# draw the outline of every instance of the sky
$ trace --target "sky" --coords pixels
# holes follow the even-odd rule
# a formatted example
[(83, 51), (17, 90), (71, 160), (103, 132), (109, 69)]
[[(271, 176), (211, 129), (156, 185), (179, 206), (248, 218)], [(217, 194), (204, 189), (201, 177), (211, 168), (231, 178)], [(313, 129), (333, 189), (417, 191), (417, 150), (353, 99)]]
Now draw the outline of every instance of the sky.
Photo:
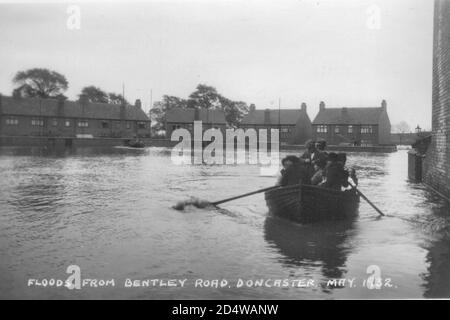
[[(258, 109), (275, 108), (298, 108), (305, 101), (311, 120), (317, 114), (320, 101), (324, 101), (327, 107), (378, 107), (385, 98), (392, 125), (404, 120), (413, 128), (418, 125), (425, 129), (431, 129), (432, 50), (433, 30), (433, 0), (279, 0), (275, 1), (203, 0), (67, 2), (63, 1), (41, 2), (0, 0), (0, 93), (10, 95), (14, 87), (12, 79), (17, 71), (37, 67), (49, 68), (65, 75), (70, 84), (66, 96), (75, 100), (84, 86), (95, 85), (108, 92), (121, 92), (124, 83), (126, 100), (142, 99), (144, 110), (149, 110), (151, 101), (158, 101), (165, 94), (186, 98), (200, 83), (213, 86), (222, 94), (230, 99), (254, 103)], [(80, 10), (79, 20), (74, 19), (73, 4)]]

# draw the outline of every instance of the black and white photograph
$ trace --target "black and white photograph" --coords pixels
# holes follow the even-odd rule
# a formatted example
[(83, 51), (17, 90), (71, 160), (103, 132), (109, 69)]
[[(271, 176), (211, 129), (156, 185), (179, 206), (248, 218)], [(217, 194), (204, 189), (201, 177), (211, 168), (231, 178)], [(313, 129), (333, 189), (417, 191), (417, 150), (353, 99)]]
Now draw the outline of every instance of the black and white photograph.
[[(445, 300), (450, 298), (450, 0), (172, 0), (22, 1), (0, 0), (0, 300), (174, 300), (164, 313), (184, 320), (215, 316), (276, 315), (282, 306), (274, 300)], [(197, 303), (210, 300), (231, 301), (211, 308)]]

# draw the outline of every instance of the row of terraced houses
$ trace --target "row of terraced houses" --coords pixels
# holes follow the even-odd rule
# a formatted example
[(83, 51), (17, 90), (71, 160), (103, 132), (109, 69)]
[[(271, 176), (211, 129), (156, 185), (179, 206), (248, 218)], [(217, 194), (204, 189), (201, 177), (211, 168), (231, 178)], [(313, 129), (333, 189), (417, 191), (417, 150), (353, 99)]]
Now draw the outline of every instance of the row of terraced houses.
[[(96, 103), (92, 103), (84, 95), (77, 101), (57, 99), (19, 98), (0, 96), (0, 136), (83, 138), (121, 138), (125, 139), (151, 137), (151, 126), (150, 119), (142, 109), (140, 100), (136, 100), (135, 105)], [(299, 107), (290, 109), (258, 109), (252, 104), (240, 123), (240, 128), (268, 129), (279, 129), (280, 144), (300, 145), (311, 139), (323, 138), (331, 145), (373, 146), (390, 144), (390, 133), (391, 127), (387, 111), (386, 101), (382, 100), (380, 107), (350, 108), (329, 108), (321, 101), (318, 113), (313, 121), (309, 117), (306, 104), (302, 103)], [(172, 132), (179, 128), (185, 128), (192, 132), (194, 120), (202, 120), (203, 129), (215, 128), (225, 132), (227, 125), (225, 114), (219, 110), (177, 109), (167, 111), (165, 127), (167, 137), (170, 138)]]
[(15, 98), (0, 95), (0, 137), (42, 137), (65, 138), (135, 138), (150, 137), (150, 120), (142, 109), (140, 100), (136, 100), (135, 105), (96, 103), (89, 102), (87, 97), (82, 95), (78, 101), (72, 101), (61, 99)]
[[(391, 125), (387, 111), (387, 104), (384, 99), (378, 107), (370, 107), (352, 108), (348, 107), (338, 108), (327, 108), (324, 102), (320, 102), (319, 111), (312, 122), (307, 112), (307, 105), (303, 102), (299, 108), (287, 109), (257, 109), (255, 105), (251, 105), (248, 112), (243, 118), (240, 124), (240, 128), (247, 129), (251, 128), (258, 129), (279, 129), (280, 144), (303, 144), (310, 139), (324, 139), (331, 145), (374, 146), (391, 145)], [(171, 109), (166, 116), (166, 133), (169, 138), (172, 132), (180, 127), (192, 131), (194, 120), (202, 120), (203, 129), (215, 128), (225, 132), (227, 125), (224, 112), (217, 110), (203, 110), (199, 111), (180, 109)]]

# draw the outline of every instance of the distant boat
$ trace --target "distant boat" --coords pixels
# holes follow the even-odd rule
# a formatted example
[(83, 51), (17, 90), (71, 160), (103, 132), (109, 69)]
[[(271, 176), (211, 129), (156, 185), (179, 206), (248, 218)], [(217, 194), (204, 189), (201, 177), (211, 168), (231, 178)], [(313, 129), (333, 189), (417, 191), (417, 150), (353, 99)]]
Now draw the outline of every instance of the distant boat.
[(330, 220), (340, 220), (356, 216), (358, 212), (360, 197), (354, 188), (347, 191), (342, 191), (331, 189), (310, 185), (294, 185), (292, 186), (286, 186), (278, 188), (265, 192), (265, 199), (271, 214), (301, 223), (306, 223)]
[(136, 140), (129, 140), (125, 141), (125, 145), (126, 147), (135, 148), (143, 148), (145, 147), (145, 143), (142, 141), (138, 139), (134, 139)]

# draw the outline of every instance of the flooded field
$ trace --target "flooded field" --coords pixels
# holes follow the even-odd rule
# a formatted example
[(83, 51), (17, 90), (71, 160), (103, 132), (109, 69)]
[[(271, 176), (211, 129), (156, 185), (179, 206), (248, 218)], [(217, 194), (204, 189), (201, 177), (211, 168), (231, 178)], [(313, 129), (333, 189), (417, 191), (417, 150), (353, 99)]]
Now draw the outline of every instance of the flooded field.
[[(193, 196), (208, 200), (218, 200), (273, 185), (276, 178), (260, 176), (258, 167), (246, 165), (226, 166), (187, 165), (179, 166), (172, 164), (169, 150), (153, 148), (143, 150), (111, 149), (86, 149), (64, 154), (55, 154), (39, 150), (2, 148), (0, 154), (0, 298), (88, 298), (181, 299), (278, 298), (282, 299), (355, 298), (393, 298), (450, 297), (450, 210), (448, 204), (422, 186), (407, 181), (407, 155), (405, 150), (390, 154), (349, 153), (348, 165), (357, 168), (361, 190), (389, 216), (381, 217), (365, 202), (361, 202), (358, 216), (354, 221), (301, 225), (271, 217), (261, 194), (223, 204), (220, 209), (200, 209), (188, 206), (183, 212), (171, 208), (176, 202)], [(79, 265), (82, 279), (114, 280), (115, 286), (97, 287), (85, 284), (81, 290), (69, 290), (64, 287), (42, 287), (35, 284), (43, 279), (67, 279), (66, 269), (70, 265)], [(368, 289), (367, 281), (374, 269), (383, 280), (381, 289)], [(126, 281), (132, 281), (136, 286), (127, 288)], [(220, 280), (216, 286), (206, 280)], [(342, 280), (333, 285), (333, 278)]]

